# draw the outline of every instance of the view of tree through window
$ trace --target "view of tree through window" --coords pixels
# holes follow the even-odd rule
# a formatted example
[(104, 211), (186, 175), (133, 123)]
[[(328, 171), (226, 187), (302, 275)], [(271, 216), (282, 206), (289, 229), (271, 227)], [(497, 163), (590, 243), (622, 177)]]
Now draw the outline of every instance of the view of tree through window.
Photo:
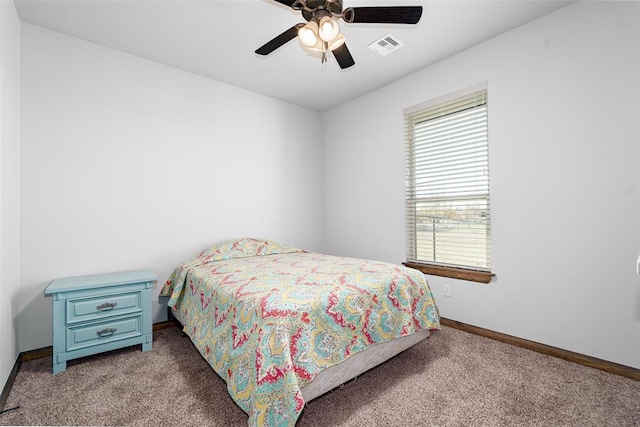
[(407, 146), (407, 201), (408, 261), (428, 263), (490, 271), (491, 263), (489, 192), (489, 178), (487, 112), (487, 99), (486, 88), (477, 89), (470, 93), (451, 97), (443, 101), (426, 104), (418, 109), (405, 114)]

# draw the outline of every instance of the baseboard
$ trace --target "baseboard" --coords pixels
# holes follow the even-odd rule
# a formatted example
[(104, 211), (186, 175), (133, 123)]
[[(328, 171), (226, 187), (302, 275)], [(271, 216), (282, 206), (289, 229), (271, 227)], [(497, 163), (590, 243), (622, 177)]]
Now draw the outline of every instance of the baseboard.
[(15, 380), (21, 364), (23, 362), (19, 354), (10, 373), (0, 396), (0, 412), (5, 409), (5, 405), (12, 387)]
[(635, 380), (640, 382), (640, 369), (635, 368), (607, 361), (593, 357), (554, 347), (501, 333), (445, 318), (441, 318), (442, 325), (465, 331), (473, 334), (489, 338), (509, 344), (576, 363), (586, 366), (598, 369)]
[(166, 320), (168, 321), (165, 321), (153, 324), (153, 330), (154, 332), (165, 329), (173, 327), (177, 327), (175, 321), (171, 320)]

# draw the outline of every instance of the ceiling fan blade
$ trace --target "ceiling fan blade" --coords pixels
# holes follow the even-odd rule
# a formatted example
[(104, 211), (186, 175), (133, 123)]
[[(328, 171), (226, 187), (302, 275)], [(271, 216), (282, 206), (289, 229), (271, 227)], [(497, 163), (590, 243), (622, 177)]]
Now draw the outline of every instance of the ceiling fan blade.
[(262, 55), (267, 55), (285, 44), (291, 40), (298, 36), (298, 29), (306, 24), (297, 24), (290, 28), (274, 38), (256, 50), (255, 53)]
[(333, 54), (337, 61), (341, 69), (345, 69), (354, 66), (355, 62), (348, 49), (346, 44), (344, 44), (339, 47), (333, 50)]
[(423, 8), (420, 6), (383, 6), (379, 7), (357, 7), (345, 9), (344, 14), (344, 21), (351, 23), (378, 23), (401, 24), (417, 24), (421, 17)]
[(275, 1), (287, 6), (290, 7), (294, 4), (296, 0), (275, 0)]

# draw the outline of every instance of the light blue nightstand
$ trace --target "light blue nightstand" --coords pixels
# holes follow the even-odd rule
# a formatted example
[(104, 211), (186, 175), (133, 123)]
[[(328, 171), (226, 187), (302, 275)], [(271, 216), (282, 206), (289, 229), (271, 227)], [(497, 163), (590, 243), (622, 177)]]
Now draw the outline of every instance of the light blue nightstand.
[(133, 271), (63, 278), (54, 280), (46, 287), (45, 295), (53, 297), (53, 374), (66, 370), (67, 361), (73, 359), (142, 343), (142, 351), (149, 351), (152, 347), (152, 322), (151, 303), (153, 282), (158, 280), (156, 274), (148, 270)]

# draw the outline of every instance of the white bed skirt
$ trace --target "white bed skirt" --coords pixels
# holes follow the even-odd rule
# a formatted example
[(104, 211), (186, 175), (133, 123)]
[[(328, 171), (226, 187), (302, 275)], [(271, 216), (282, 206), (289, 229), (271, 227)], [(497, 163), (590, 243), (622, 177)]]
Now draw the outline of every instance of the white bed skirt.
[(309, 383), (300, 390), (306, 403), (322, 395), (336, 387), (348, 381), (391, 358), (396, 355), (421, 341), (427, 338), (430, 334), (430, 330), (422, 330), (410, 335), (396, 339), (384, 343), (376, 344), (361, 352), (354, 354), (338, 364), (330, 367), (321, 372)]

